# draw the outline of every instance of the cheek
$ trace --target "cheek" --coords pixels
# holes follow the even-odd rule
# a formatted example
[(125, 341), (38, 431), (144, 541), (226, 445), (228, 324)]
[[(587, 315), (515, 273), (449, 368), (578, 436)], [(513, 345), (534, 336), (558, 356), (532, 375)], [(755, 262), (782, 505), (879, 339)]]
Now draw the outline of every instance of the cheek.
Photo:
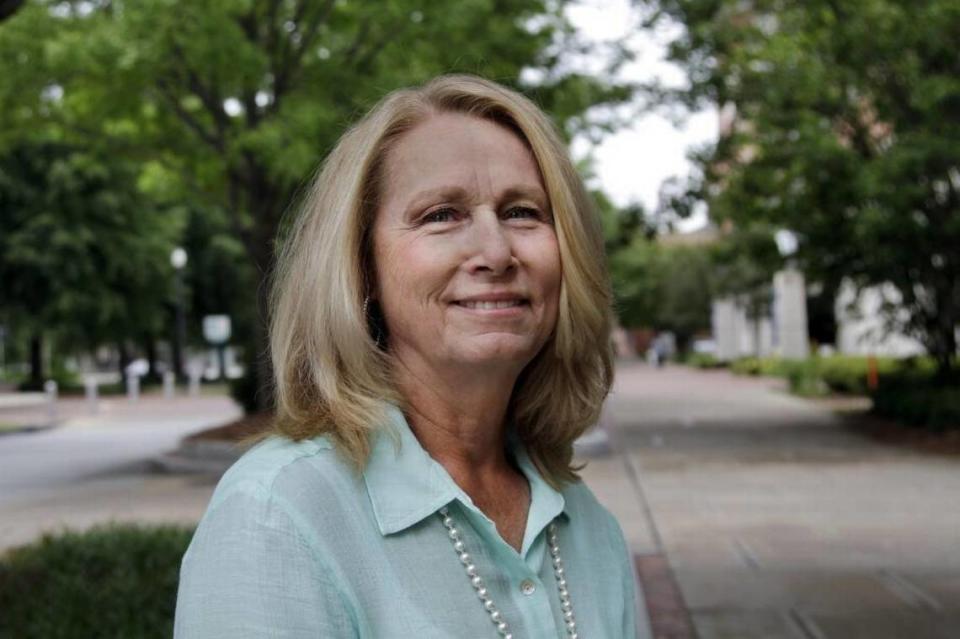
[(387, 320), (414, 321), (423, 309), (440, 298), (449, 280), (449, 270), (441, 250), (427, 242), (419, 241), (415, 238), (390, 238), (375, 243), (374, 260), (377, 275), (377, 293)]
[(560, 257), (559, 244), (555, 235), (551, 232), (548, 237), (536, 244), (531, 261), (535, 275), (543, 291), (548, 304), (556, 305), (562, 280), (562, 262)]

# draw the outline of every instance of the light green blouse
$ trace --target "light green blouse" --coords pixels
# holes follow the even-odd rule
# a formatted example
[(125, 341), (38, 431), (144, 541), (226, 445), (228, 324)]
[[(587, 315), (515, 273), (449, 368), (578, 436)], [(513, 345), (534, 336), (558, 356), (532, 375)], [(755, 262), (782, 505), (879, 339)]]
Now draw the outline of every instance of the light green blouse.
[(183, 559), (175, 622), (175, 639), (311, 638), (496, 639), (498, 632), (474, 591), (437, 512), (447, 505), (489, 593), (516, 639), (562, 639), (567, 637), (546, 542), (546, 525), (556, 517), (559, 545), (581, 639), (647, 638), (651, 635), (642, 606), (638, 606), (632, 565), (619, 524), (583, 483), (571, 484), (558, 493), (541, 478), (521, 444), (510, 434), (510, 451), (531, 486), (531, 503), (521, 552), (504, 542), (492, 521), (480, 511), (444, 469), (421, 447), (399, 409), (391, 408), (391, 420), (401, 442), (399, 453), (386, 432), (376, 433), (366, 471), (357, 476), (324, 436), (298, 442), (272, 436), (251, 449), (223, 475)]

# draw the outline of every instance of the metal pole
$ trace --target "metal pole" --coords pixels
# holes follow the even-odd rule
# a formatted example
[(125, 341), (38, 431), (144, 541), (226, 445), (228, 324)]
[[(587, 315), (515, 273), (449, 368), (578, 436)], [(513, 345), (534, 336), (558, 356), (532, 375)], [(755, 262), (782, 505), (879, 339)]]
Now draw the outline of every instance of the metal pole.
[(184, 304), (183, 293), (184, 286), (183, 281), (182, 269), (177, 269), (175, 273), (176, 321), (173, 353), (174, 365), (174, 371), (178, 380), (185, 380), (183, 360), (184, 360), (183, 353), (185, 346), (186, 337)]

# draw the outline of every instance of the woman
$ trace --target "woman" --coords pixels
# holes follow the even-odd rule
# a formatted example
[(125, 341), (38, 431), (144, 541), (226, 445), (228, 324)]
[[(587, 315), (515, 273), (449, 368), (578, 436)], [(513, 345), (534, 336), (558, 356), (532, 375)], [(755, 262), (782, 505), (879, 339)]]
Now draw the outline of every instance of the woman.
[(527, 99), (494, 83), (468, 76), (444, 76), (420, 88), (392, 92), (341, 140), (323, 165), (278, 257), (270, 345), (276, 377), (277, 433), (252, 448), (221, 479), (182, 563), (175, 637), (542, 638), (637, 637), (634, 578), (622, 532), (571, 467), (573, 441), (595, 421), (611, 382), (609, 295), (599, 224), (580, 180), (549, 120)]

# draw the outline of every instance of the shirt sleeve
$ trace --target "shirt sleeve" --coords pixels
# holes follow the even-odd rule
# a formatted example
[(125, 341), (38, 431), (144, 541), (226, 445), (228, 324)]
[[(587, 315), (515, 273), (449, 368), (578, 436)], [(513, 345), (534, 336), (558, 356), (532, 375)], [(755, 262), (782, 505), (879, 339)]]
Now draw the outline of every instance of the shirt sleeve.
[(315, 549), (307, 543), (286, 506), (257, 485), (237, 488), (210, 507), (199, 525), (182, 562), (176, 608), (174, 639), (229, 639), (278, 638), (291, 639), (324, 637), (348, 639), (358, 636), (354, 619), (334, 576), (327, 570)]

